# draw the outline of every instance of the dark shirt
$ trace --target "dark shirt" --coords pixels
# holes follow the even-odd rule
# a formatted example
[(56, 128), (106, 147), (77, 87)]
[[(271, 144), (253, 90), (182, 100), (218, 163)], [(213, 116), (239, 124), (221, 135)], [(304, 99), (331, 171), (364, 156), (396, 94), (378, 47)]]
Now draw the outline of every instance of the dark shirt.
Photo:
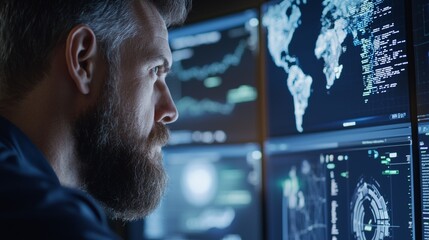
[(84, 192), (61, 186), (59, 181), (51, 166), (41, 152), (30, 140), (26, 135), (6, 119), (0, 117), (0, 239), (95, 239), (99, 240), (110, 239), (119, 239), (109, 228), (106, 218), (94, 200)]

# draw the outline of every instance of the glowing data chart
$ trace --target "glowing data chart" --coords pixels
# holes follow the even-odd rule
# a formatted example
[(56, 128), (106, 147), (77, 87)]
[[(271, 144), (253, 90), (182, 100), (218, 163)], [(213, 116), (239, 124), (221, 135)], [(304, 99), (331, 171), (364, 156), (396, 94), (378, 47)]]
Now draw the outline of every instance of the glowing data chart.
[(412, 1), (413, 9), (413, 28), (415, 64), (415, 69), (417, 96), (417, 102), (419, 138), (420, 170), (420, 185), (421, 197), (420, 195), (422, 209), (421, 214), (421, 218), (422, 238), (426, 240), (429, 239), (429, 156), (428, 152), (429, 140), (429, 126), (428, 122), (429, 118), (429, 67), (429, 2), (424, 0), (417, 0)]
[(370, 181), (366, 181), (362, 178), (358, 184), (353, 195), (351, 206), (352, 212), (351, 216), (352, 222), (352, 228), (353, 234), (356, 239), (368, 239), (381, 240), (390, 236), (390, 220), (387, 203), (383, 196), (378, 189), (379, 184), (374, 180)]
[(429, 146), (429, 123), (425, 122), (419, 124), (419, 143), (420, 165), (420, 178), (421, 194), (422, 216), (421, 222), (422, 222), (423, 239), (429, 239), (429, 150), (428, 152)]
[(327, 240), (358, 239), (376, 240), (399, 239), (415, 239), (414, 208), (414, 190), (413, 186), (410, 131), (409, 124), (401, 124), (390, 129), (385, 126), (372, 127), (365, 129), (351, 129), (347, 131), (341, 130), (333, 132), (301, 135), (272, 139), (267, 142), (267, 166), (266, 175), (268, 230), (268, 239), (296, 240), (307, 239)]
[(170, 183), (165, 196), (159, 208), (145, 220), (145, 239), (214, 239), (255, 240), (261, 239), (261, 218), (259, 197), (261, 164), (262, 154), (259, 147), (255, 144), (219, 146), (200, 146), (196, 147), (184, 146), (173, 148), (168, 148), (165, 152), (165, 167), (169, 177)]
[(256, 87), (258, 44), (258, 29), (259, 21), (256, 11), (250, 10), (243, 12), (186, 26), (171, 31), (169, 35), (173, 58), (173, 65), (167, 81), (180, 116), (177, 122), (171, 125), (172, 135), (170, 145), (209, 144), (219, 144), (257, 141), (257, 103), (258, 95)]
[(283, 239), (317, 239), (321, 235), (325, 235), (327, 226), (325, 222), (326, 216), (326, 210), (320, 207), (326, 203), (325, 191), (326, 178), (324, 168), (320, 165), (312, 166), (310, 162), (304, 159), (301, 163), (296, 163), (289, 171), (287, 177), (284, 181), (283, 186), (282, 213), (283, 231)]

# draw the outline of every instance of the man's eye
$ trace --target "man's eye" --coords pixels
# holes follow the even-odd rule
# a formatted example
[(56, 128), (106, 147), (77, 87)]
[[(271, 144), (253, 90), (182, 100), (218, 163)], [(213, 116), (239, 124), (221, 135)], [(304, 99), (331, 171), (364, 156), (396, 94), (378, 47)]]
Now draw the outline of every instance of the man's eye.
[(161, 77), (167, 74), (169, 70), (169, 68), (166, 68), (165, 65), (159, 65), (154, 67), (150, 70), (151, 72), (151, 74), (158, 75), (156, 76)]
[(157, 66), (152, 69), (152, 70), (154, 74), (158, 75), (158, 73), (160, 68), (161, 67)]

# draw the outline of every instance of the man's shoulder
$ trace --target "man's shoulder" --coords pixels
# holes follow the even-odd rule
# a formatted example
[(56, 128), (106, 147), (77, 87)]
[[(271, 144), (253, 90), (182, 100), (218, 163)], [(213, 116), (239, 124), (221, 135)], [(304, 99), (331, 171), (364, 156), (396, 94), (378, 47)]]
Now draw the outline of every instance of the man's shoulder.
[(116, 239), (114, 235), (109, 230), (107, 222), (103, 214), (93, 199), (81, 191), (61, 186), (56, 178), (42, 170), (19, 154), (14, 147), (3, 141), (0, 136), (0, 232), (3, 234), (9, 234), (14, 239), (24, 239), (28, 238), (37, 239)]

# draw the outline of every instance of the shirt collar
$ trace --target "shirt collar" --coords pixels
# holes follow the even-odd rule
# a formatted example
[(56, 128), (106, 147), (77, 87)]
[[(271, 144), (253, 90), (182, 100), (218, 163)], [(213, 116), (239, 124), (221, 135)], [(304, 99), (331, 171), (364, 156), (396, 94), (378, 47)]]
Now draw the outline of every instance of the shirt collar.
[(11, 148), (16, 151), (18, 164), (22, 167), (24, 167), (26, 171), (32, 174), (40, 174), (46, 176), (54, 181), (59, 184), (59, 180), (53, 169), (43, 154), (27, 136), (15, 125), (4, 117), (0, 116), (0, 141), (4, 143), (7, 147)]

